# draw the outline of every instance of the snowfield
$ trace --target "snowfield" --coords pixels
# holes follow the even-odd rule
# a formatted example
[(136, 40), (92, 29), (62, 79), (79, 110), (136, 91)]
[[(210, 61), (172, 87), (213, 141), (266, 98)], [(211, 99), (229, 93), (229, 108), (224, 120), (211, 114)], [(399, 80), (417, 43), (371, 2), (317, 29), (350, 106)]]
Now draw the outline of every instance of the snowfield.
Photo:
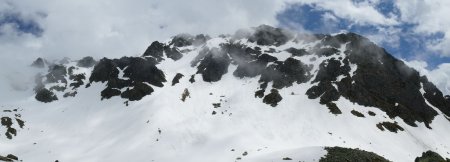
[[(418, 127), (409, 126), (399, 117), (392, 119), (378, 108), (361, 106), (342, 97), (335, 103), (343, 113), (338, 115), (332, 114), (326, 106), (319, 103), (319, 99), (309, 99), (305, 93), (314, 83), (310, 81), (278, 90), (283, 99), (274, 107), (264, 103), (253, 94), (259, 89), (258, 77), (241, 79), (232, 75), (237, 66), (232, 64), (228, 67), (228, 71), (219, 82), (204, 82), (200, 75), (195, 75), (195, 83), (189, 83), (190, 75), (196, 73), (196, 67), (191, 67), (191, 62), (202, 48), (191, 46), (180, 48), (189, 49), (178, 62), (167, 58), (156, 66), (164, 71), (167, 80), (162, 88), (156, 87), (153, 93), (138, 101), (130, 101), (127, 107), (122, 98), (116, 97), (101, 101), (100, 91), (104, 88), (106, 83), (94, 83), (87, 89), (84, 84), (78, 89), (76, 97), (62, 98), (63, 92), (57, 93), (59, 100), (49, 103), (43, 103), (36, 100), (32, 88), (25, 92), (29, 94), (29, 98), (18, 98), (1, 104), (0, 112), (18, 108), (18, 113), (25, 122), (25, 127), (17, 130), (17, 135), (10, 139), (5, 138), (3, 129), (0, 129), (0, 154), (12, 153), (25, 162), (35, 161), (88, 162), (145, 161), (166, 162), (170, 161), (199, 162), (229, 162), (233, 161), (252, 162), (263, 162), (282, 161), (287, 157), (295, 161), (317, 161), (328, 153), (323, 147), (334, 146), (360, 149), (373, 152), (395, 162), (411, 162), (428, 149), (450, 158), (450, 123), (438, 109), (434, 108), (439, 113), (430, 125), (432, 129), (427, 129), (423, 123), (417, 123)], [(273, 48), (280, 52), (270, 54), (283, 61), (292, 56), (284, 50), (293, 47), (312, 49), (317, 42), (306, 43), (290, 41), (282, 46), (268, 46), (266, 50)], [(328, 57), (317, 58), (314, 62), (311, 55), (294, 57), (305, 63), (313, 64), (311, 73), (315, 75), (322, 60), (332, 57), (339, 58), (346, 48), (343, 44), (339, 54)], [(396, 122), (406, 130), (397, 133), (379, 130), (375, 125), (383, 121)], [(205, 46), (213, 48), (230, 38), (218, 38), (210, 39)], [(179, 83), (173, 86), (171, 81), (178, 72), (184, 74)], [(85, 73), (88, 79), (92, 68), (81, 68), (75, 73)], [(186, 88), (190, 94), (183, 103), (180, 98)], [(352, 114), (352, 109), (361, 113), (366, 117), (358, 117)], [(375, 112), (375, 116), (368, 115), (369, 111)], [(251, 47), (253, 44), (240, 39)], [(352, 74), (358, 67), (352, 66)], [(20, 127), (14, 122), (14, 128)], [(215, 108), (213, 104), (221, 106)], [(269, 89), (264, 94), (270, 93)]]

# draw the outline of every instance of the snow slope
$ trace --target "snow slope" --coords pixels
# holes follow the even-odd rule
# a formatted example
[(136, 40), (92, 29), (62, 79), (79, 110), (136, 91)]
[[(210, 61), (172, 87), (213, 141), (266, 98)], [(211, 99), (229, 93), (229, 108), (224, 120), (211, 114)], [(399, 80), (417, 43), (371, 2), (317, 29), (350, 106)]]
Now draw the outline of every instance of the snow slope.
[[(309, 99), (305, 93), (314, 83), (294, 84), (290, 87), (278, 90), (283, 98), (276, 107), (263, 103), (261, 98), (255, 98), (254, 93), (259, 87), (258, 78), (237, 78), (232, 73), (238, 66), (231, 64), (228, 68), (228, 72), (217, 82), (204, 82), (199, 75), (195, 75), (195, 83), (189, 83), (190, 75), (196, 73), (197, 69), (191, 66), (191, 62), (202, 48), (193, 45), (179, 48), (179, 50), (190, 49), (191, 51), (183, 53), (183, 57), (177, 61), (167, 58), (156, 67), (163, 70), (168, 81), (162, 88), (154, 88), (154, 92), (140, 100), (131, 102), (126, 106), (123, 99), (118, 97), (100, 101), (100, 93), (107, 83), (92, 83), (88, 89), (83, 85), (78, 89), (76, 97), (62, 98), (63, 92), (57, 93), (59, 100), (49, 103), (43, 103), (36, 100), (32, 90), (28, 90), (29, 97), (2, 103), (0, 111), (18, 108), (22, 119), (26, 121), (24, 129), (17, 129), (17, 135), (8, 140), (0, 131), (0, 154), (12, 153), (24, 161), (53, 161), (58, 160), (63, 162), (76, 161), (92, 162), (101, 161), (181, 161), (189, 162), (210, 161), (220, 162), (239, 161), (283, 161), (282, 158), (289, 157), (297, 161), (317, 161), (326, 154), (324, 146), (337, 146), (361, 149), (374, 152), (392, 161), (412, 161), (423, 152), (431, 150), (448, 157), (450, 148), (450, 123), (441, 112), (436, 116), (429, 129), (423, 124), (413, 127), (408, 125), (398, 117), (392, 119), (384, 112), (377, 108), (361, 106), (342, 97), (335, 103), (343, 113), (338, 115), (331, 114), (326, 106), (319, 103), (319, 99)], [(292, 56), (284, 50), (290, 47), (311, 49), (319, 42), (305, 42), (292, 40), (280, 46), (266, 46), (262, 51), (272, 48), (280, 52), (270, 54), (282, 61)], [(331, 57), (340, 58), (345, 50), (345, 44), (341, 46), (339, 54), (327, 57), (316, 57), (312, 55), (294, 57), (301, 61), (313, 65), (311, 72), (315, 75), (321, 62)], [(406, 130), (396, 133), (380, 130), (374, 125), (384, 121), (396, 122)], [(210, 38), (204, 46), (219, 47), (220, 43), (231, 41), (229, 37)], [(185, 74), (176, 85), (172, 86), (170, 81), (178, 73)], [(184, 102), (179, 99), (186, 88), (191, 94)], [(352, 109), (365, 114), (364, 119), (351, 114)], [(92, 68), (79, 68), (88, 78)], [(251, 47), (259, 46), (242, 38), (241, 42)], [(213, 103), (220, 103), (220, 107), (214, 108)], [(368, 111), (375, 112), (375, 116), (368, 115)], [(352, 65), (352, 74), (358, 67)]]

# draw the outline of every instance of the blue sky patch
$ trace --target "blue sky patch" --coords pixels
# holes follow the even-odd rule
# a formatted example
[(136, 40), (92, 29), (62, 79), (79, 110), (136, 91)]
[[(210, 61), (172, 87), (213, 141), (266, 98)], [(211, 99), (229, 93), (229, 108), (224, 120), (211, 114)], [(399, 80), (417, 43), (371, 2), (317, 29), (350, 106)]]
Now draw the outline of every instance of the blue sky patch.
[[(2, 27), (6, 25), (11, 25), (17, 32), (22, 33), (28, 33), (38, 37), (42, 36), (42, 35), (44, 31), (43, 29), (35, 20), (31, 19), (27, 19), (23, 17), (20, 13), (8, 12), (0, 12), (0, 27)], [(1, 31), (0, 33), (0, 37), (2, 35)]]
[[(315, 33), (334, 33), (343, 31), (352, 32), (369, 37), (375, 35), (381, 35), (388, 38), (396, 38), (395, 43), (388, 41), (383, 41), (379, 42), (381, 46), (385, 48), (390, 53), (399, 58), (410, 60), (423, 60), (427, 62), (431, 70), (438, 65), (445, 62), (450, 62), (450, 57), (443, 58), (437, 53), (432, 51), (427, 48), (427, 43), (434, 42), (444, 39), (445, 33), (440, 32), (428, 34), (413, 32), (417, 25), (418, 24), (413, 24), (401, 22), (401, 24), (393, 26), (387, 26), (367, 24), (362, 25), (347, 19), (336, 16), (333, 11), (323, 9), (314, 4), (292, 4), (292, 5), (276, 16), (280, 27), (289, 28), (295, 30), (299, 30), (303, 29)], [(381, 0), (380, 3), (374, 4), (374, 8), (387, 17), (401, 17), (400, 12), (393, 2), (388, 0)], [(354, 0), (353, 3), (363, 3), (363, 0)]]

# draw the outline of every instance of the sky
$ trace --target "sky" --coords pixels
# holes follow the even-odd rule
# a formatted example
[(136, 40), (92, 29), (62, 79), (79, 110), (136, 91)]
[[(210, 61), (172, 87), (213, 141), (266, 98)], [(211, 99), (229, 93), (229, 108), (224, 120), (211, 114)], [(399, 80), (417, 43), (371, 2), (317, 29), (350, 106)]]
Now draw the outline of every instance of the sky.
[(181, 33), (198, 34), (202, 33), (214, 36), (221, 34), (232, 34), (239, 29), (254, 27), (263, 24), (287, 28), (300, 32), (327, 33), (354, 32), (367, 37), (398, 58), (407, 61), (409, 65), (417, 69), (423, 74), (428, 76), (445, 94), (450, 94), (450, 59), (450, 27), (450, 20), (445, 16), (450, 14), (450, 1), (440, 0), (282, 0), (228, 0), (224, 1), (212, 0), (87, 0), (0, 0), (0, 73), (1, 77), (0, 88), (12, 83), (16, 84), (28, 82), (22, 78), (30, 72), (20, 68), (27, 66), (38, 57), (42, 57), (52, 60), (66, 57), (77, 59), (87, 56), (93, 56), (98, 59), (104, 57), (136, 56), (142, 54), (150, 43), (155, 40), (164, 40)]

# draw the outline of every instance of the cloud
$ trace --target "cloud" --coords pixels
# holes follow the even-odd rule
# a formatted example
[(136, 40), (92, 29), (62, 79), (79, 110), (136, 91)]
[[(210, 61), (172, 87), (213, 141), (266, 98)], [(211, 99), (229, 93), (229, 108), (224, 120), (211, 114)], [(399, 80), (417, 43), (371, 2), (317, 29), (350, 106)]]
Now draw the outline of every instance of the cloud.
[(295, 2), (277, 15), (279, 21), (281, 25), (293, 28), (297, 27), (301, 30), (324, 33), (347, 31), (354, 32), (365, 36), (385, 48), (391, 53), (398, 57), (410, 60), (419, 59), (427, 61), (429, 64), (428, 68), (435, 68), (444, 60), (449, 61), (450, 51), (448, 47), (450, 44), (450, 21), (443, 16), (450, 14), (447, 8), (450, 8), (450, 2), (438, 1), (413, 1), (399, 0), (395, 1), (383, 0), (340, 0), (332, 1), (306, 0), (299, 3)]
[(418, 71), (422, 75), (424, 75), (433, 83), (446, 95), (450, 95), (450, 81), (449, 83), (450, 77), (450, 63), (445, 63), (441, 64), (436, 68), (432, 70), (428, 70), (427, 68), (428, 64), (426, 63), (427, 62), (414, 60), (415, 61), (405, 61), (405, 62), (408, 66), (412, 67)]
[[(414, 57), (424, 59), (429, 55), (422, 56), (429, 50), (435, 51), (433, 56), (450, 56), (450, 49), (446, 48), (450, 44), (449, 31), (450, 20), (443, 18), (447, 11), (450, 2), (436, 0), (424, 1), (417, 0), (413, 1), (405, 0), (392, 1), (382, 0), (338, 0), (332, 1), (310, 0), (230, 0), (226, 1), (194, 0), (189, 1), (179, 0), (136, 0), (131, 2), (126, 0), (98, 0), (94, 1), (86, 0), (69, 0), (63, 1), (41, 0), (2, 0), (0, 4), (0, 13), (6, 13), (8, 19), (0, 18), (0, 49), (0, 68), (5, 70), (0, 71), (0, 76), (4, 78), (12, 73), (23, 73), (28, 74), (25, 69), (20, 68), (28, 65), (38, 57), (44, 57), (52, 60), (67, 57), (75, 59), (90, 55), (96, 58), (129, 56), (142, 54), (149, 44), (155, 40), (165, 40), (177, 34), (184, 33), (196, 34), (203, 33), (214, 36), (225, 33), (231, 34), (240, 29), (264, 24), (286, 26), (299, 31), (312, 31), (311, 29), (320, 25), (322, 30), (328, 32), (338, 32), (344, 29), (348, 31), (354, 30), (364, 34), (393, 52), (398, 54), (415, 52)], [(403, 58), (410, 57), (410, 55), (397, 55)], [(309, 11), (305, 9), (300, 6), (310, 6)], [(318, 21), (318, 25), (306, 25)], [(0, 89), (4, 84), (0, 82)], [(402, 49), (411, 49), (406, 51)]]
[(188, 1), (180, 0), (171, 1), (163, 0), (137, 0), (133, 1), (123, 0), (99, 0), (95, 1), (85, 0), (70, 0), (64, 1), (42, 0), (1, 0), (0, 5), (0, 13), (7, 16), (0, 17), (0, 45), (0, 82), (1, 98), (9, 97), (8, 93), (13, 91), (10, 85), (19, 83), (26, 84), (31, 81), (30, 75), (34, 72), (27, 67), (38, 57), (42, 57), (52, 60), (60, 59), (67, 57), (74, 59), (79, 59), (85, 56), (92, 56), (97, 59), (103, 57), (118, 58), (116, 57), (141, 55), (152, 41), (159, 40), (165, 40), (175, 35), (182, 33), (198, 34), (203, 33), (214, 36), (225, 33), (233, 34), (237, 29), (266, 24), (275, 25), (277, 21), (274, 15), (284, 7), (285, 3), (281, 1), (265, 0), (250, 0), (246, 1), (236, 0), (223, 1), (197, 0)]

